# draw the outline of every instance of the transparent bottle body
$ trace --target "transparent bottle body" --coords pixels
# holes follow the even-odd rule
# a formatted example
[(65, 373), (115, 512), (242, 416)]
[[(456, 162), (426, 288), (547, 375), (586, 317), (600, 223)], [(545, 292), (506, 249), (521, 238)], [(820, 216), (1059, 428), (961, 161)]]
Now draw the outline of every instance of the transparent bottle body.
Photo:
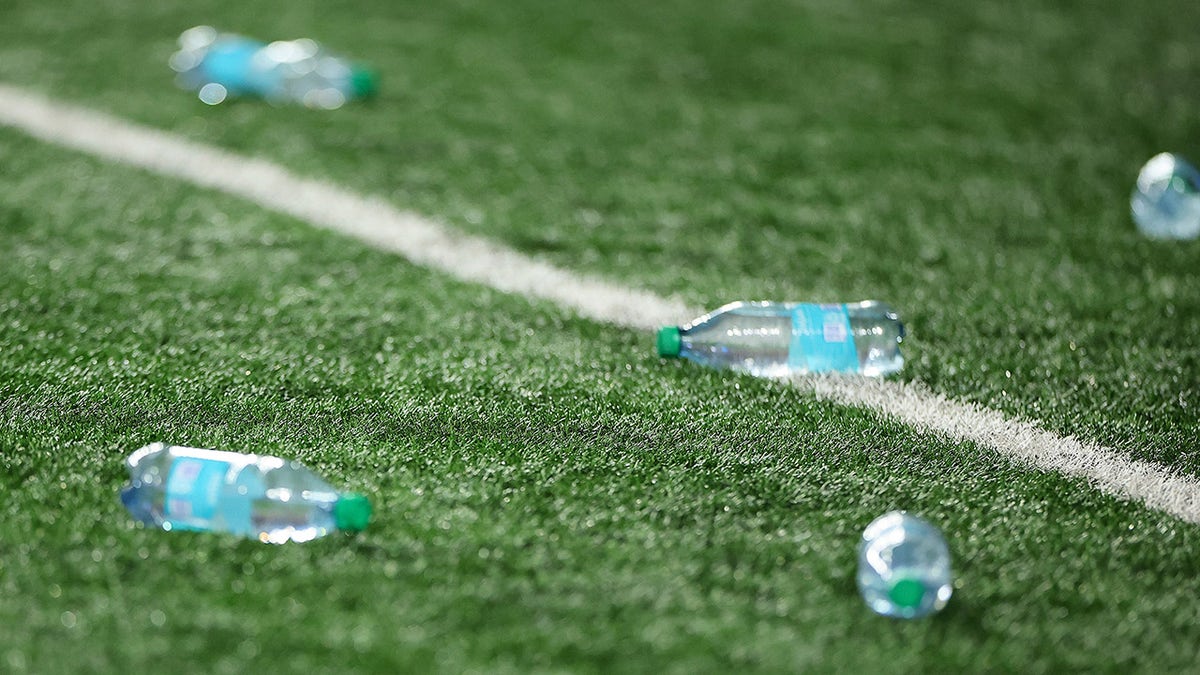
[[(753, 302), (735, 302), (715, 310), (680, 329), (680, 356), (710, 367), (729, 369), (764, 377), (781, 378), (812, 372), (808, 367), (798, 367), (792, 351), (795, 347), (793, 339), (793, 310), (799, 303)], [(845, 304), (858, 361), (856, 373), (869, 376), (885, 375), (900, 370), (904, 361), (899, 347), (906, 332), (896, 313), (886, 304), (876, 301)]]
[(952, 594), (952, 577), (950, 553), (943, 537), (936, 527), (924, 520), (903, 512), (891, 512), (876, 519), (865, 530), (859, 547), (857, 582), (862, 597), (872, 610), (882, 615), (900, 618), (916, 618), (928, 615), (944, 608)]
[(1200, 236), (1200, 172), (1181, 157), (1167, 153), (1161, 153), (1150, 160), (1141, 170), (1131, 200), (1131, 208), (1134, 220), (1140, 230), (1149, 237), (1169, 239), (1190, 239)]
[(336, 109), (355, 96), (362, 94), (356, 81), (356, 69), (348, 61), (332, 55), (310, 38), (264, 43), (233, 34), (220, 33), (208, 26), (198, 26), (184, 32), (179, 38), (180, 50), (171, 56), (170, 65), (177, 72), (180, 86), (197, 91), (202, 101), (213, 105), (223, 102), (227, 96), (254, 95), (275, 103), (296, 102), (311, 108)]
[[(273, 543), (308, 541), (336, 531), (334, 509), (340, 493), (301, 464), (273, 457), (172, 446), (157, 443), (138, 450), (126, 461), (131, 480), (121, 493), (121, 501), (136, 519), (146, 524), (169, 530), (179, 529), (223, 532)], [(179, 485), (178, 465), (183, 460), (219, 476), (213, 478), (204, 494), (171, 494)], [(204, 503), (197, 509), (196, 500)]]
[(306, 39), (270, 43), (255, 55), (250, 67), (258, 74), (258, 78), (262, 83), (260, 95), (269, 100), (276, 102), (296, 102), (311, 108), (330, 109), (339, 108), (354, 95), (353, 70), (349, 63), (329, 54), (314, 41)]

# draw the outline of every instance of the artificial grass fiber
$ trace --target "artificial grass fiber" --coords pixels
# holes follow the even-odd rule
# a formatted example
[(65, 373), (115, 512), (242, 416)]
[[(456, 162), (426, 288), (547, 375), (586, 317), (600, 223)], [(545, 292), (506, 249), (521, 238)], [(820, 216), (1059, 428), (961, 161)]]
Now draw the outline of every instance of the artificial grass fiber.
[[(916, 431), (870, 412), (822, 403), (788, 386), (659, 360), (651, 336), (583, 320), (555, 307), (467, 284), (229, 197), (64, 151), (0, 127), (0, 671), (23, 672), (482, 671), (1186, 671), (1197, 662), (1197, 526), (1096, 492), (1083, 482), (1019, 466), (988, 449)], [(573, 269), (713, 307), (734, 298), (832, 301), (879, 297), (900, 309), (910, 329), (904, 378), (1195, 476), (1200, 446), (1199, 244), (1144, 241), (1129, 223), (1126, 200), (1139, 164), (1163, 148), (1200, 158), (1194, 3), (701, 3), (445, 3), (434, 6), (199, 0), (180, 7), (113, 0), (94, 5), (9, 0), (0, 10), (0, 79), (328, 179)], [(220, 536), (137, 529), (116, 501), (126, 454), (153, 440), (292, 457), (374, 502), (376, 517), (364, 534), (276, 548)], [(243, 101), (209, 109), (171, 84), (165, 62), (179, 31), (201, 22), (267, 39), (313, 36), (383, 72), (379, 99), (326, 114)], [(895, 507), (916, 511), (944, 530), (954, 557), (956, 588), (947, 610), (922, 622), (896, 622), (871, 615), (854, 590), (854, 549), (863, 526)]]

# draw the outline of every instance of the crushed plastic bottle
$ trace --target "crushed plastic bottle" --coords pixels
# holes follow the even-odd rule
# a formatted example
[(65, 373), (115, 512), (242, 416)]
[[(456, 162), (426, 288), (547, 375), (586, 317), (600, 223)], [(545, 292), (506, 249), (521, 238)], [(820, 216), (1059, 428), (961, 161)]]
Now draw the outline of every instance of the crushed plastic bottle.
[(951, 561), (947, 545), (939, 530), (927, 521), (902, 511), (893, 511), (877, 518), (864, 530), (859, 548), (857, 582), (861, 595), (872, 610), (882, 615), (906, 619), (923, 617), (944, 608), (952, 594)]
[(305, 542), (340, 530), (357, 532), (366, 528), (372, 508), (366, 497), (355, 493), (340, 493), (300, 464), (275, 457), (176, 446), (154, 443), (134, 451), (126, 461), (131, 481), (121, 491), (121, 501), (137, 521), (167, 530), (192, 530), (224, 532), (272, 543)]
[(764, 377), (780, 378), (809, 373), (840, 372), (876, 376), (897, 372), (904, 365), (899, 346), (905, 334), (904, 326), (889, 305), (874, 300), (848, 304), (827, 304), (752, 302), (733, 302), (680, 327), (663, 327), (656, 336), (659, 356), (685, 358), (710, 367), (730, 369)]
[(1193, 239), (1200, 235), (1200, 172), (1182, 157), (1169, 153), (1160, 153), (1147, 162), (1140, 171), (1131, 199), (1132, 216), (1137, 226), (1148, 237), (1163, 239)]
[(201, 100), (210, 105), (220, 104), (229, 97), (256, 96), (274, 103), (292, 102), (319, 109), (337, 109), (351, 99), (370, 97), (377, 89), (377, 77), (372, 70), (329, 54), (315, 41), (308, 39), (264, 43), (231, 33), (221, 33), (209, 26), (197, 26), (183, 32), (179, 39), (180, 49), (170, 57), (169, 66), (178, 73), (178, 81), (182, 87), (196, 91)]

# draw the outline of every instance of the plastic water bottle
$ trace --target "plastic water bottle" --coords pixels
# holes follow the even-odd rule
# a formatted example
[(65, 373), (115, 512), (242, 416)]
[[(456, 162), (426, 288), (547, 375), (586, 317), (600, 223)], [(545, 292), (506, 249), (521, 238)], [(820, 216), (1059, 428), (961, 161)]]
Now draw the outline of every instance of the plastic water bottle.
[(173, 54), (169, 62), (183, 87), (197, 91), (200, 99), (209, 105), (217, 105), (231, 96), (258, 96), (274, 103), (295, 102), (311, 108), (337, 109), (351, 99), (371, 96), (377, 89), (377, 79), (373, 71), (329, 54), (311, 38), (265, 44), (239, 35), (219, 32), (209, 26), (198, 26), (185, 31), (179, 38), (180, 51)]
[(902, 511), (894, 511), (875, 519), (864, 531), (859, 548), (857, 582), (861, 595), (872, 610), (882, 615), (907, 619), (925, 616), (944, 608), (952, 594), (950, 554), (946, 543), (938, 529), (926, 521)]
[(726, 305), (681, 327), (663, 327), (657, 335), (657, 350), (661, 357), (682, 357), (710, 367), (731, 369), (759, 376), (780, 378), (808, 373), (839, 372), (876, 376), (896, 372), (904, 365), (899, 345), (905, 334), (903, 324), (889, 306), (875, 300), (848, 304), (827, 304), (752, 302), (737, 302)]
[(1131, 199), (1131, 207), (1134, 221), (1142, 232), (1151, 238), (1176, 239), (1192, 239), (1200, 235), (1200, 172), (1181, 157), (1168, 153), (1160, 153), (1147, 162), (1140, 171)]
[(272, 543), (309, 541), (337, 530), (358, 531), (365, 529), (371, 514), (370, 502), (363, 496), (355, 493), (340, 493), (301, 464), (274, 457), (201, 449), (153, 443), (133, 452), (127, 461), (131, 481), (121, 492), (121, 501), (138, 521), (167, 530), (192, 530), (224, 532)]

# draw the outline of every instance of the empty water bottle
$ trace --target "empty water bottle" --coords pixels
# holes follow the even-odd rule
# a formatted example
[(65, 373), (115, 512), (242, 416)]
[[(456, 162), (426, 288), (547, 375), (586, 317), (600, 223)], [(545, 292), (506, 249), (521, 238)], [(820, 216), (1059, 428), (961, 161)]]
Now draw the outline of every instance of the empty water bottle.
[(353, 493), (340, 493), (302, 465), (276, 457), (201, 449), (153, 443), (136, 451), (126, 460), (131, 482), (121, 491), (121, 501), (138, 521), (167, 530), (194, 530), (224, 532), (272, 543), (309, 541), (338, 530), (359, 531), (365, 529), (371, 514), (370, 502), (363, 496)]
[(1162, 153), (1149, 160), (1140, 171), (1131, 200), (1131, 207), (1134, 221), (1143, 233), (1154, 238), (1181, 239), (1192, 239), (1200, 235), (1200, 172), (1181, 157), (1168, 153)]
[(900, 618), (918, 618), (940, 610), (945, 607), (952, 593), (950, 556), (947, 544), (938, 529), (926, 521), (902, 511), (894, 511), (875, 519), (864, 531), (859, 547), (857, 582), (861, 595), (872, 610), (882, 615)]
[(180, 50), (171, 56), (169, 64), (177, 72), (180, 85), (197, 92), (202, 101), (211, 105), (219, 104), (231, 96), (258, 96), (274, 103), (295, 102), (311, 108), (330, 109), (339, 108), (350, 99), (371, 96), (376, 90), (376, 77), (371, 70), (327, 53), (318, 43), (309, 38), (265, 44), (236, 34), (221, 33), (209, 26), (198, 26), (185, 31), (179, 38)]
[(904, 365), (899, 346), (906, 332), (896, 313), (887, 305), (874, 300), (848, 304), (827, 304), (752, 302), (737, 302), (726, 305), (681, 327), (663, 327), (657, 335), (657, 348), (660, 356), (685, 358), (710, 367), (731, 369), (758, 376), (779, 378), (808, 373), (841, 372), (875, 376), (896, 372)]

